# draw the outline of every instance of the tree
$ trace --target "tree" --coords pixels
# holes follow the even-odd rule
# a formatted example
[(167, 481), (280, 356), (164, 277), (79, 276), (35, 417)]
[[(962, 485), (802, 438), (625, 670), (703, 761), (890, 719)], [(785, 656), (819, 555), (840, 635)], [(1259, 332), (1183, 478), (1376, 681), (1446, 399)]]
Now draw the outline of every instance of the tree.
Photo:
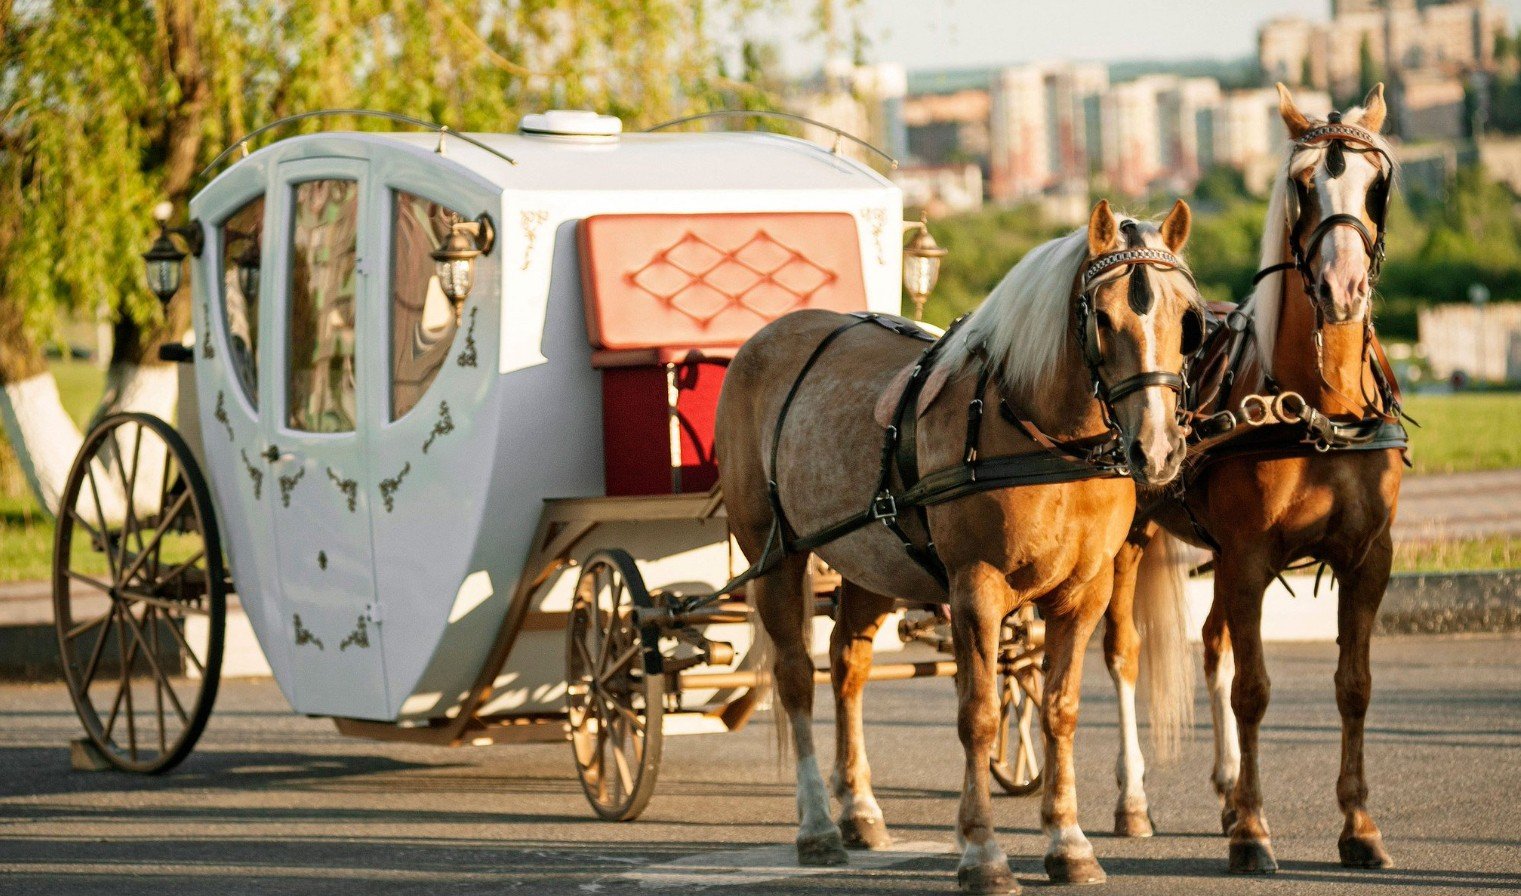
[[(12, 0), (0, 0), (0, 188), (0, 418), (37, 497), (50, 511), (80, 437), (58, 400), (41, 352), (67, 318), (103, 314), (115, 323), (108, 388), (99, 409), (139, 408), (172, 418), (174, 372), (155, 363), (158, 344), (185, 331), (189, 301), (178, 295), (164, 314), (143, 287), (140, 254), (153, 236), (147, 210), (167, 197), (182, 222), (200, 170), (228, 141), (280, 116), (316, 108), (365, 107), (402, 112), (467, 130), (509, 131), (522, 113), (555, 106), (594, 108), (620, 115), (633, 126), (735, 102), (757, 105), (766, 90), (757, 77), (734, 82), (722, 76), (711, 17), (739, 16), (771, 4), (771, 0), (351, 0), (327, 3), (221, 0), (53, 0), (17, 11)], [(818, 0), (821, 22), (833, 22), (834, 1)], [(334, 124), (309, 121), (308, 131)], [(363, 119), (344, 126), (374, 126)]]

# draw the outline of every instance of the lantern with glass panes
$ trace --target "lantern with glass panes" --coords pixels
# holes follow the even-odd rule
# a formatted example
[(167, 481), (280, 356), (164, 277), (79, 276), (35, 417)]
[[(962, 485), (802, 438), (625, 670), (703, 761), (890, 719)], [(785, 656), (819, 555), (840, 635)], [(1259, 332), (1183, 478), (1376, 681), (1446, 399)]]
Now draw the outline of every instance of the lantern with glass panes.
[(475, 260), (479, 255), (489, 254), (494, 244), (495, 233), (491, 218), (484, 213), (472, 221), (461, 221), (453, 224), (449, 235), (440, 247), (431, 253), (440, 287), (452, 306), (457, 324), (461, 315), (463, 303), (473, 288)]
[(147, 285), (165, 307), (179, 289), (182, 277), (182, 265), (187, 253), (180, 248), (174, 237), (179, 237), (191, 254), (199, 258), (204, 244), (200, 222), (193, 220), (185, 227), (173, 228), (167, 224), (174, 208), (168, 201), (159, 203), (155, 208), (153, 215), (160, 228), (159, 234), (147, 252), (142, 255), (145, 262)]
[(948, 251), (938, 245), (928, 230), (926, 218), (916, 222), (905, 222), (904, 229), (914, 235), (903, 248), (903, 280), (905, 288), (914, 303), (914, 320), (922, 320), (925, 301), (937, 283), (941, 262)]

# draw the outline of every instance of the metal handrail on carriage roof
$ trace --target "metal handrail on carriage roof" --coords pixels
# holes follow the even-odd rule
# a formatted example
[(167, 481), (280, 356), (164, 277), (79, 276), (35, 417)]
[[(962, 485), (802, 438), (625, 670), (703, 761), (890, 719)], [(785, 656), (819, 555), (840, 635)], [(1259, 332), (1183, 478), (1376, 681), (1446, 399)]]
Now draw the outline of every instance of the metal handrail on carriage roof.
[(887, 162), (892, 170), (900, 167), (897, 159), (878, 147), (866, 140), (832, 125), (810, 118), (792, 113), (768, 110), (731, 110), (726, 109), (706, 112), (674, 119), (650, 126), (644, 129), (643, 133), (650, 133), (679, 125), (712, 118), (755, 117), (764, 117), (781, 119), (805, 124), (831, 131), (836, 137), (835, 145), (830, 149), (830, 153), (837, 153), (839, 138), (847, 139), (868, 150)]
[(407, 124), (439, 134), (438, 153), (443, 153), (444, 136), (452, 136), (501, 159), (511, 165), (518, 164), (515, 160), (480, 140), (440, 124), (399, 113), (365, 109), (340, 108), (309, 111), (286, 116), (263, 126), (241, 137), (229, 145), (198, 174), (197, 178), (204, 178), (233, 152), (241, 148), (246, 156), (248, 142), (267, 132), (281, 126), (306, 119), (329, 116), (350, 116), (378, 118)]

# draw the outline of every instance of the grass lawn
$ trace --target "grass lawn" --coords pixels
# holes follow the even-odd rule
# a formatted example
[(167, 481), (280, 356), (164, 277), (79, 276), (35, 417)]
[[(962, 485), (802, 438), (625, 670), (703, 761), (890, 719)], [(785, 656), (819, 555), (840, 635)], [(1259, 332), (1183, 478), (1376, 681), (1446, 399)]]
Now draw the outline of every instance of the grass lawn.
[(1415, 474), (1521, 467), (1521, 392), (1478, 392), (1455, 394), (1411, 395), (1406, 400), (1406, 411), (1421, 423), (1420, 427), (1408, 426), (1412, 441), (1411, 458)]

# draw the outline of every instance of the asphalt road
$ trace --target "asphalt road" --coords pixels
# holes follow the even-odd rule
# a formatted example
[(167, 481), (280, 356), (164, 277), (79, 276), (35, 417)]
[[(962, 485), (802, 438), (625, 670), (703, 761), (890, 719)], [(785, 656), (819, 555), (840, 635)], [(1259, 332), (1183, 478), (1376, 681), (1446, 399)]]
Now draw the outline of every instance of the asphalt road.
[[(902, 851), (864, 855), (850, 868), (805, 875), (792, 868), (793, 788), (773, 756), (767, 719), (738, 734), (669, 738), (657, 796), (642, 821), (617, 825), (594, 821), (578, 790), (564, 744), (449, 751), (340, 739), (329, 722), (292, 716), (269, 682), (230, 682), (198, 752), (173, 774), (155, 779), (69, 771), (65, 745), (78, 729), (61, 686), (0, 686), (0, 894), (451, 893), (606, 894), (700, 891), (724, 894), (891, 894), (955, 892), (950, 830), (961, 767), (949, 681), (873, 684), (868, 703), (868, 734), (881, 802)], [(1078, 747), (1081, 817), (1111, 878), (1085, 893), (1183, 894), (1424, 893), (1521, 890), (1521, 638), (1464, 638), (1387, 638), (1375, 643), (1376, 691), (1368, 735), (1371, 804), (1399, 867), (1379, 872), (1346, 871), (1334, 862), (1340, 821), (1333, 798), (1339, 731), (1332, 690), (1334, 645), (1269, 645), (1274, 697), (1263, 739), (1269, 818), (1282, 871), (1269, 880), (1227, 877), (1215, 800), (1208, 787), (1209, 735), (1201, 726), (1179, 761), (1154, 767), (1148, 775), (1159, 836), (1132, 842), (1108, 836), (1113, 804), (1114, 705), (1105, 673), (1091, 653)], [(998, 798), (1000, 835), (1026, 888), (1042, 884), (1036, 798)], [(832, 726), (820, 721), (820, 742), (832, 742)], [(820, 692), (819, 718), (830, 715), (827, 693)]]

